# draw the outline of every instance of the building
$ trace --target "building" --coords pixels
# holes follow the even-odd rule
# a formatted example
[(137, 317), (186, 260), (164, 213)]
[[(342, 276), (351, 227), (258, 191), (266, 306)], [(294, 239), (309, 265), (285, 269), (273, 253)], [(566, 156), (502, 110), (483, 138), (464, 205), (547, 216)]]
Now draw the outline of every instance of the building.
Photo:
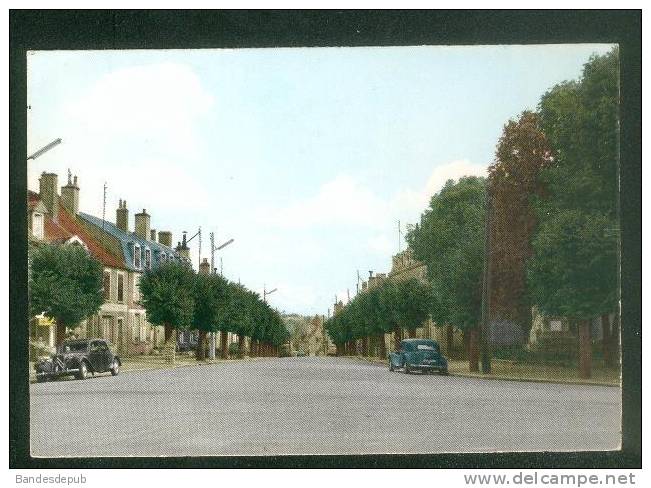
[[(126, 201), (119, 200), (115, 224), (79, 211), (79, 188), (77, 178), (69, 174), (67, 183), (58, 195), (58, 178), (56, 174), (43, 173), (40, 178), (39, 193), (28, 192), (28, 222), (31, 242), (36, 246), (40, 242), (81, 245), (95, 258), (101, 262), (104, 268), (103, 284), (104, 301), (98, 313), (82, 322), (74, 332), (77, 337), (101, 337), (109, 340), (119, 353), (125, 355), (150, 353), (153, 347), (161, 345), (165, 339), (162, 327), (152, 326), (147, 320), (145, 311), (140, 302), (138, 283), (142, 273), (168, 261), (186, 262), (188, 260), (171, 247), (172, 233), (165, 231), (157, 232), (150, 228), (150, 217), (145, 210), (135, 215), (134, 232), (129, 231), (129, 214)], [(39, 334), (38, 329), (34, 336), (46, 336), (42, 330)]]

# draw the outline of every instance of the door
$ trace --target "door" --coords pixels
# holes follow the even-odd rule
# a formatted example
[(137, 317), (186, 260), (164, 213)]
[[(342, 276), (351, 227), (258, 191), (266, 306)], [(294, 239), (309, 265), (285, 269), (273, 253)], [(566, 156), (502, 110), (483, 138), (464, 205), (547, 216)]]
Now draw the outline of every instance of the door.
[(94, 372), (100, 372), (104, 371), (103, 365), (105, 361), (104, 356), (104, 352), (101, 347), (102, 341), (91, 341), (90, 345), (89, 358), (92, 367)]
[(101, 340), (99, 346), (101, 353), (101, 363), (102, 367), (101, 371), (107, 371), (110, 369), (113, 358), (112, 354), (109, 348), (107, 343)]

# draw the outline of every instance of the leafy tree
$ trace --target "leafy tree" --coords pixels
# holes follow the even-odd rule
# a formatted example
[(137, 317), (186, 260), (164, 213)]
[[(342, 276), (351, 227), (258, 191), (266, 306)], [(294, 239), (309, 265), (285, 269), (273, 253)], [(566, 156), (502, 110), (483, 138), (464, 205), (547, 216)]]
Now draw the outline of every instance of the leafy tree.
[(540, 126), (539, 115), (525, 110), (517, 120), (511, 120), (505, 125), (496, 150), (495, 161), (489, 168), (488, 186), (490, 202), (490, 269), (490, 320), (495, 318), (511, 320), (519, 324), (523, 331), (522, 337), (528, 337), (531, 327), (531, 307), (526, 288), (526, 261), (531, 255), (531, 240), (535, 224), (535, 217), (531, 197), (541, 194), (542, 189), (538, 176), (542, 168), (548, 166), (551, 160), (548, 141)]
[(216, 332), (218, 329), (218, 324), (222, 323), (230, 303), (229, 287), (227, 281), (217, 274), (200, 274), (194, 275), (193, 297), (194, 301), (194, 305), (192, 321), (192, 326), (199, 331), (199, 338), (197, 352), (197, 360), (205, 360), (206, 333), (210, 332)]
[(415, 258), (425, 263), (428, 269), (428, 277), (432, 287), (431, 293), (430, 308), (432, 319), (438, 324), (451, 324), (461, 329), (465, 335), (469, 333), (469, 357), (471, 370), (478, 370), (477, 331), (481, 318), (482, 280), (484, 249), (485, 179), (476, 177), (463, 177), (456, 182), (448, 180), (441, 191), (432, 197), (429, 208), (422, 214), (420, 223), (407, 233), (407, 240), (414, 253)]
[[(195, 275), (191, 268), (184, 264), (175, 262), (169, 262), (145, 273), (140, 281), (141, 300), (147, 312), (147, 318), (151, 323), (164, 326), (165, 336), (165, 342), (169, 344), (173, 330), (189, 328), (193, 323), (195, 304), (194, 288), (195, 282)], [(173, 360), (174, 348), (172, 347), (170, 352)]]
[(66, 328), (72, 328), (80, 322), (98, 311), (103, 302), (102, 280), (103, 276), (103, 266), (88, 254), (82, 247), (73, 245), (43, 245), (34, 249), (30, 261), (29, 303), (33, 316), (42, 313), (56, 322), (56, 342), (58, 346), (65, 340)]
[[(618, 50), (614, 49), (604, 56), (593, 56), (585, 66), (580, 80), (557, 85), (542, 97), (539, 107), (542, 127), (552, 147), (553, 164), (541, 172), (540, 178), (545, 188), (545, 194), (534, 202), (539, 223), (532, 243), (534, 253), (528, 264), (527, 278), (533, 299), (543, 313), (550, 315), (564, 315), (579, 326), (579, 367), (582, 378), (591, 375), (590, 318), (616, 311), (617, 295), (619, 226), (618, 221), (618, 111), (619, 103)], [(604, 344), (609, 344), (608, 331), (604, 330)]]

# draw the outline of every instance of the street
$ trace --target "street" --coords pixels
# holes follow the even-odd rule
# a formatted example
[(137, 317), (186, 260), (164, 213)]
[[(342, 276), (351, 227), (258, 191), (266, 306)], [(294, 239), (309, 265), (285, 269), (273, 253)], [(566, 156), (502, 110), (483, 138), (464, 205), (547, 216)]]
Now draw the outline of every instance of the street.
[(33, 456), (163, 456), (415, 453), (518, 451), (542, 450), (561, 451), (618, 449), (620, 441), (621, 392), (618, 387), (498, 381), (389, 372), (384, 366), (347, 358), (308, 357), (238, 361), (161, 370), (125, 372), (118, 376), (102, 375), (82, 381), (59, 381), (30, 385), (31, 448)]

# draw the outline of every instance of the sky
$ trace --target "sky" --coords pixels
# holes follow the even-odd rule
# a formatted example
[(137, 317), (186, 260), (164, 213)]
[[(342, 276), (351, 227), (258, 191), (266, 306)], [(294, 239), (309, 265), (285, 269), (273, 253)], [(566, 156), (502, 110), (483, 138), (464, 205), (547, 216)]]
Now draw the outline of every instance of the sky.
[[(389, 272), (392, 255), (407, 245), (398, 235), (398, 224), (414, 223), (446, 181), (466, 175), (485, 175), (504, 124), (525, 110), (535, 110), (540, 97), (558, 82), (578, 78), (590, 55), (608, 52), (609, 44), (530, 46), (314, 48), (124, 51), (36, 51), (28, 54), (28, 154), (59, 137), (64, 142), (28, 164), (28, 188), (38, 191), (38, 178), (43, 171), (58, 173), (60, 185), (65, 184), (68, 169), (78, 176), (81, 210), (102, 217), (103, 185), (107, 184), (106, 219), (114, 222), (119, 198), (127, 201), (133, 231), (133, 215), (144, 208), (151, 216), (151, 228), (172, 231), (175, 244), (186, 230), (190, 237), (202, 227), (202, 257), (209, 257), (209, 233), (214, 232), (217, 246), (233, 237), (234, 242), (215, 254), (217, 267), (222, 261), (224, 276), (262, 294), (263, 288), (278, 290), (268, 297), (269, 304), (286, 313), (327, 314), (335, 300), (354, 296), (358, 273)], [(199, 259), (197, 237), (190, 244), (195, 270)]]

